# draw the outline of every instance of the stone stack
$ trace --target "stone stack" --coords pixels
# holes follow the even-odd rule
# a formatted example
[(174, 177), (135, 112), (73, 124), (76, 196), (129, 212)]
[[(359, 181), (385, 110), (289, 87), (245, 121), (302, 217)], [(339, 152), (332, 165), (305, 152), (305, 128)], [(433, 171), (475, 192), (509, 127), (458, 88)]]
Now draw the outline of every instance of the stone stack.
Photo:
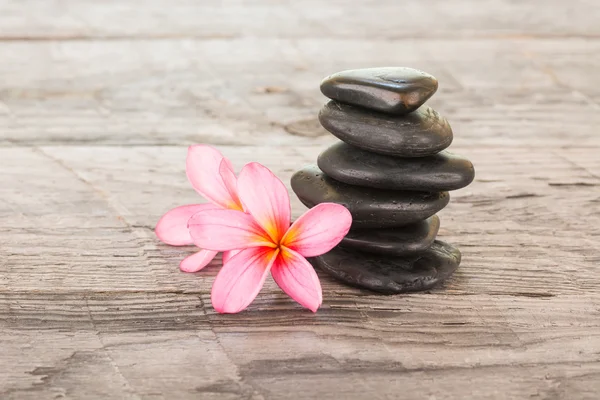
[(462, 188), (471, 183), (474, 177), (474, 166), (466, 159), (443, 150), (452, 143), (453, 133), (447, 120), (431, 108), (423, 105), (437, 90), (437, 80), (429, 74), (410, 68), (373, 68), (340, 72), (326, 78), (321, 85), (321, 92), (331, 99), (320, 111), (319, 118), (321, 125), (341, 140), (324, 151), (318, 158), (318, 165), (308, 166), (293, 174), (291, 185), (298, 198), (309, 208), (326, 201), (345, 205), (354, 217), (351, 230), (338, 246), (328, 253), (310, 260), (315, 266), (348, 284), (388, 294), (428, 289), (450, 276), (459, 265), (461, 257), (459, 250), (444, 242), (435, 240), (441, 222), (435, 214), (449, 203), (448, 191)]

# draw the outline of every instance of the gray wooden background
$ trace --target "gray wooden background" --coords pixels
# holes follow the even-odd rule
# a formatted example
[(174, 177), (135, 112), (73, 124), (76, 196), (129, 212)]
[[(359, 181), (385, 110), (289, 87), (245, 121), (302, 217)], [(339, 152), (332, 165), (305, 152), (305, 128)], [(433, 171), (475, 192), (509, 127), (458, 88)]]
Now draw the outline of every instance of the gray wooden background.
[[(0, 0), (0, 399), (598, 399), (600, 386), (600, 4), (598, 0), (541, 1), (493, 0), (326, 1), (66, 0)], [(220, 261), (198, 274), (179, 273), (178, 261), (194, 250), (159, 244), (152, 230), (160, 215), (176, 205), (201, 201), (187, 182), (183, 168), (187, 144), (214, 143), (240, 168), (246, 162), (259, 160), (285, 180), (334, 140), (315, 121), (324, 99), (317, 87), (324, 76), (342, 69), (389, 65), (418, 67), (438, 77), (441, 87), (429, 103), (450, 120), (456, 136), (451, 151), (467, 156), (476, 165), (477, 179), (468, 188), (452, 193), (450, 205), (441, 212), (441, 238), (461, 247), (464, 262), (450, 282), (428, 293), (386, 297), (346, 287), (323, 275), (324, 305), (316, 315), (301, 309), (270, 281), (247, 312), (221, 317), (210, 306), (209, 291)], [(305, 208), (294, 198), (295, 217)]]

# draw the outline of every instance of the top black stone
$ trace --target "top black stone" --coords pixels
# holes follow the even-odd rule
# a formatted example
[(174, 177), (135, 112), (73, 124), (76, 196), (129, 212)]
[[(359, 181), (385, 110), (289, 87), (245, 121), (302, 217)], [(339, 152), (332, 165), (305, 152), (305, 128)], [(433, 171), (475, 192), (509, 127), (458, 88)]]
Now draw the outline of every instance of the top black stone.
[(333, 100), (390, 114), (401, 115), (409, 113), (417, 109), (435, 93), (438, 87), (436, 78), (422, 71), (404, 67), (383, 67), (342, 71), (329, 76), (322, 81), (320, 88), (323, 94)]

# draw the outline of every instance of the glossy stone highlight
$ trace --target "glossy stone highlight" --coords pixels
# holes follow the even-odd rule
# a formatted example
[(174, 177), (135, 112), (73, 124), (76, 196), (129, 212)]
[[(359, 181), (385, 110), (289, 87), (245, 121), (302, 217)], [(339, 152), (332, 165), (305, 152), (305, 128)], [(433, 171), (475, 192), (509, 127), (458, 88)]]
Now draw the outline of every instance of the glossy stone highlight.
[(320, 110), (319, 119), (322, 126), (342, 141), (365, 150), (381, 154), (402, 157), (423, 157), (433, 155), (445, 149), (451, 144), (453, 137), (452, 130), (446, 119), (430, 107), (424, 106), (406, 116), (394, 116), (380, 113), (332, 101), (330, 101)]
[(463, 157), (444, 151), (432, 156), (417, 158), (400, 158), (371, 153), (339, 141), (327, 149), (318, 158), (318, 167), (329, 176), (347, 184), (384, 189), (399, 190), (434, 191), (446, 191), (459, 189), (467, 186), (473, 181), (475, 173), (473, 165), (470, 161)]
[(421, 252), (426, 250), (432, 245), (439, 230), (440, 224), (440, 219), (435, 215), (425, 220), (402, 227), (382, 229), (369, 229), (351, 230), (341, 242), (340, 246), (361, 251), (379, 254), (385, 254), (399, 256), (407, 255)]
[(356, 229), (365, 228), (384, 228), (408, 225), (428, 218), (444, 208), (449, 203), (449, 196), (447, 192), (434, 193), (405, 191), (393, 191), (352, 186), (337, 181), (325, 175), (318, 167), (313, 165), (302, 168), (292, 176), (291, 183), (292, 189), (303, 204), (310, 208), (320, 203), (330, 202), (341, 204), (348, 208), (353, 218), (352, 228)]
[(328, 253), (311, 259), (313, 265), (346, 284), (386, 294), (393, 294), (426, 290), (431, 288), (448, 278), (459, 266), (461, 259), (461, 254), (458, 249), (446, 243), (436, 240), (429, 249), (416, 255), (400, 257), (385, 255), (376, 255), (357, 251), (338, 246)]
[(381, 67), (342, 71), (329, 76), (322, 81), (320, 88), (322, 93), (329, 98), (340, 102), (362, 107), (381, 112), (400, 115), (406, 114), (417, 109), (436, 92), (438, 85), (436, 78), (431, 75), (417, 69), (402, 67)]

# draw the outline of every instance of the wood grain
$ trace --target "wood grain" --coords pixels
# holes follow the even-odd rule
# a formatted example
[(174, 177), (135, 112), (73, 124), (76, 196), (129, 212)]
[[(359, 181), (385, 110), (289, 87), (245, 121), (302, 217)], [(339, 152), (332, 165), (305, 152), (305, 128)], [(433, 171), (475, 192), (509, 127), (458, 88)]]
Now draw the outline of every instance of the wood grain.
[[(0, 0), (0, 214), (0, 399), (429, 399), (596, 399), (600, 388), (600, 194), (600, 88), (597, 73), (600, 52), (599, 5), (596, 1), (413, 1), (315, 2), (252, 1), (248, 2), (144, 1), (70, 1), (28, 2)], [(222, 263), (218, 258), (200, 274), (179, 273), (178, 262), (194, 248), (165, 246), (154, 237), (153, 228), (160, 215), (176, 205), (203, 202), (186, 181), (183, 165), (188, 143), (214, 143), (239, 168), (254, 160), (269, 166), (288, 186), (292, 174), (335, 140), (316, 124), (317, 111), (325, 101), (317, 88), (322, 77), (342, 69), (383, 65), (406, 65), (424, 69), (439, 78), (441, 88), (429, 103), (450, 120), (456, 138), (450, 150), (473, 160), (477, 174), (472, 186), (451, 193), (450, 205), (441, 212), (440, 238), (458, 246), (464, 255), (460, 269), (448, 282), (430, 292), (386, 297), (347, 287), (320, 273), (325, 303), (316, 315), (301, 309), (270, 280), (248, 310), (237, 315), (217, 315), (210, 305), (210, 287)], [(292, 194), (294, 217), (306, 209)]]

